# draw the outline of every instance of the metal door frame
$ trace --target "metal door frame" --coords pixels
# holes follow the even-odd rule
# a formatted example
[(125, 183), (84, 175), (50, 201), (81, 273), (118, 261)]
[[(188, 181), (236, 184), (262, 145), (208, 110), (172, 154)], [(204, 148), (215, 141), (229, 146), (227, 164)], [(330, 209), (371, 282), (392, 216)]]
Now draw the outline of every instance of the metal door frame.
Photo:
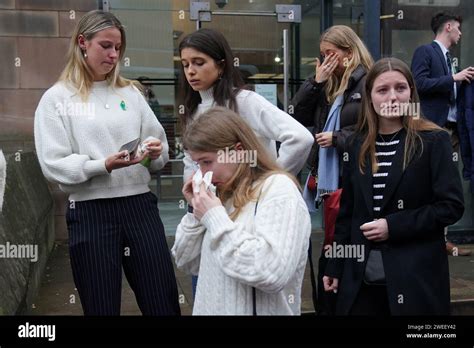
[[(277, 22), (282, 23), (301, 23), (301, 5), (275, 5), (275, 11), (225, 11), (221, 10), (215, 11), (211, 11), (210, 6), (210, 2), (206, 1), (196, 1), (190, 0), (190, 19), (196, 21), (196, 30), (201, 29), (201, 22), (212, 22), (212, 16), (268, 16), (277, 17)], [(289, 33), (288, 29), (283, 29), (283, 61), (284, 91), (283, 101), (284, 111), (288, 113), (289, 95), (288, 97), (290, 73), (289, 67), (290, 63), (289, 44)]]

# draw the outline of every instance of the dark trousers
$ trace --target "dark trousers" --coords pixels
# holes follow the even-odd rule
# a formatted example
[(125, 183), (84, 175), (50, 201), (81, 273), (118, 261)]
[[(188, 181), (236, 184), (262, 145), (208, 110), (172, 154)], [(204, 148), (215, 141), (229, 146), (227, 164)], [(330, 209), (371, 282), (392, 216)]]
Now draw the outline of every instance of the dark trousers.
[(358, 294), (352, 307), (349, 315), (381, 316), (390, 316), (390, 311), (387, 292), (387, 287), (384, 285), (368, 285), (363, 281)]
[[(451, 142), (453, 148), (453, 152), (460, 154), (460, 146), (459, 133), (457, 125), (457, 123), (449, 121), (448, 120), (444, 127), (447, 132), (448, 132), (450, 136)], [(445, 241), (448, 242), (448, 236), (447, 238), (448, 231), (448, 227), (445, 227), (445, 232), (444, 230), (445, 237)]]
[(75, 202), (68, 206), (66, 217), (69, 235), (69, 244), (72, 272), (85, 315), (120, 315), (122, 283), (122, 267), (129, 283), (134, 292), (140, 309), (144, 315), (180, 315), (177, 286), (170, 254), (166, 241), (163, 225), (159, 215), (156, 195), (149, 193), (126, 197)]

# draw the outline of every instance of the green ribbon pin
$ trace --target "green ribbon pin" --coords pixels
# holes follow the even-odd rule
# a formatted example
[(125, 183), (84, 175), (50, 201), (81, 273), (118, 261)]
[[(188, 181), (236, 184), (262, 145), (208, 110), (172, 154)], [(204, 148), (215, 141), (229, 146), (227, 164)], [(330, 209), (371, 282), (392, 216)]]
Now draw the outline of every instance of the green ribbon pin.
[(140, 164), (148, 168), (150, 167), (151, 163), (151, 159), (147, 156), (148, 157), (144, 157), (146, 158), (140, 162)]

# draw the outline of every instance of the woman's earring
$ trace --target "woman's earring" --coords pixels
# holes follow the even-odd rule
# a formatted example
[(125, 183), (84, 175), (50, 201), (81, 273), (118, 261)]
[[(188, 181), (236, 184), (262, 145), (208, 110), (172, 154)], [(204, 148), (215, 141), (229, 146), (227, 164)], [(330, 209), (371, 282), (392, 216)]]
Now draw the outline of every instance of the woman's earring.
[(86, 51), (85, 50), (83, 55), (85, 59), (86, 58), (88, 57)]

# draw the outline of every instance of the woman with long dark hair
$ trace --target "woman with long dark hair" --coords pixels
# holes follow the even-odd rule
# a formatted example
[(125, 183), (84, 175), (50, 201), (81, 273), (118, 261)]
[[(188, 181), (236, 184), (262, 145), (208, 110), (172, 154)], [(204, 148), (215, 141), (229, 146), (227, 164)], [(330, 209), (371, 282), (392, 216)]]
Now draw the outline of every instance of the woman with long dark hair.
[[(305, 160), (309, 153), (313, 140), (310, 133), (290, 116), (253, 91), (246, 90), (239, 71), (234, 65), (234, 57), (228, 42), (220, 32), (212, 29), (201, 29), (186, 36), (179, 45), (179, 49), (182, 65), (180, 77), (180, 98), (185, 111), (181, 116), (181, 121), (183, 128), (183, 133), (189, 124), (201, 114), (214, 106), (220, 106), (227, 107), (238, 113), (250, 126), (267, 151), (276, 161), (279, 166), (295, 175), (302, 169)], [(184, 182), (188, 181), (190, 177), (198, 168), (185, 150), (184, 165)], [(277, 154), (276, 141), (281, 143)], [(193, 277), (193, 290), (196, 286), (196, 278)]]
[[(184, 37), (179, 46), (179, 51), (182, 64), (182, 69), (180, 78), (181, 100), (184, 106), (184, 113), (181, 118), (184, 129), (201, 114), (213, 106), (225, 106), (236, 112), (247, 121), (267, 150), (277, 161), (281, 168), (287, 170), (295, 175), (300, 171), (309, 152), (313, 141), (310, 133), (290, 116), (253, 91), (243, 89), (243, 83), (239, 71), (234, 65), (234, 58), (228, 42), (220, 32), (212, 29), (201, 29)], [(184, 174), (185, 181), (196, 168), (187, 154), (184, 160), (185, 165)], [(281, 142), (277, 157), (276, 141)]]

